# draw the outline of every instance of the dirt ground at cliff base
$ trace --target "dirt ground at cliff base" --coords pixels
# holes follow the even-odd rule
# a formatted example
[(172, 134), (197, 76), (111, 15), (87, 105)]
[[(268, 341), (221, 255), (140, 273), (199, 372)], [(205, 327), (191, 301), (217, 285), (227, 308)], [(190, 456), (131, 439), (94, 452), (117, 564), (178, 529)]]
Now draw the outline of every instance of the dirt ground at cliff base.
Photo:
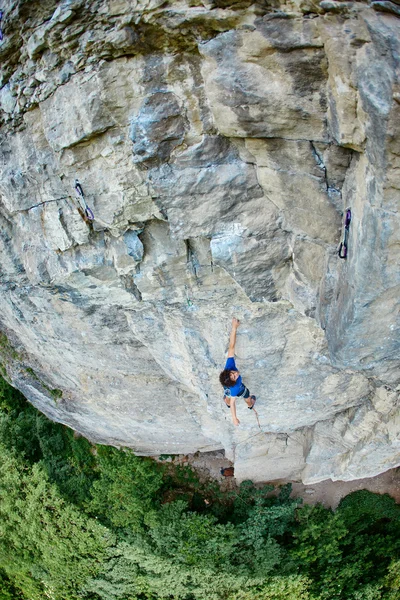
[(400, 468), (395, 468), (372, 478), (365, 478), (347, 482), (343, 481), (333, 481), (329, 479), (312, 485), (307, 485), (292, 482), (293, 489), (292, 496), (301, 497), (306, 504), (313, 504), (319, 502), (327, 507), (336, 508), (342, 498), (352, 492), (364, 489), (375, 493), (384, 494), (386, 493), (393, 497), (397, 503), (400, 503)]
[[(400, 504), (400, 467), (387, 471), (374, 477), (359, 479), (352, 481), (333, 481), (329, 479), (315, 484), (306, 485), (302, 483), (285, 480), (262, 482), (272, 484), (276, 486), (292, 483), (292, 497), (301, 497), (304, 503), (309, 504), (321, 503), (325, 506), (335, 509), (342, 498), (352, 492), (364, 489), (375, 493), (388, 494), (394, 498), (396, 502)], [(211, 452), (172, 456), (167, 458), (167, 461), (179, 465), (186, 465), (192, 467), (197, 474), (201, 481), (215, 481), (219, 483), (222, 490), (231, 490), (237, 488), (235, 477), (224, 477), (221, 473), (221, 469), (233, 466), (231, 462), (226, 459), (222, 451)]]

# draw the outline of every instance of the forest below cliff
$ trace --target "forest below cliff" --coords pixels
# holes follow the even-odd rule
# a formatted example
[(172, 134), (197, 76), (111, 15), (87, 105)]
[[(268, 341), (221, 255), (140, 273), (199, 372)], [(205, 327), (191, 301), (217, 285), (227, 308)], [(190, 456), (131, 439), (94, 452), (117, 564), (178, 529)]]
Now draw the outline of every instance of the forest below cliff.
[(245, 481), (237, 491), (222, 493), (216, 484), (203, 485), (189, 468), (135, 456), (131, 451), (93, 444), (64, 426), (51, 422), (28, 403), (22, 395), (0, 378), (0, 600), (38, 600), (44, 598), (59, 600), (153, 600), (164, 598), (184, 600), (395, 600), (399, 598), (400, 573), (400, 508), (390, 496), (361, 491), (348, 495), (334, 512), (319, 505), (302, 507), (301, 500), (290, 498), (290, 487), (255, 486)]

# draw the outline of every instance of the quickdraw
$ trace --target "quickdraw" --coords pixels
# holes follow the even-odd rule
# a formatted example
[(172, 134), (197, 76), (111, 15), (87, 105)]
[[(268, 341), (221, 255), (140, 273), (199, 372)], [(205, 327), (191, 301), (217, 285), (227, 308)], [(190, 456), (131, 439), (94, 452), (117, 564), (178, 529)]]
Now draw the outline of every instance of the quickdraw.
[(92, 211), (87, 204), (85, 198), (82, 187), (78, 180), (75, 178), (74, 187), (78, 203), (82, 213), (83, 213), (85, 219), (89, 221), (94, 221), (94, 215)]
[(347, 255), (347, 248), (349, 232), (349, 229), (351, 221), (351, 217), (352, 217), (350, 208), (349, 207), (346, 211), (345, 215), (344, 228), (344, 234), (343, 241), (340, 243), (338, 251), (338, 256), (342, 259), (346, 259)]

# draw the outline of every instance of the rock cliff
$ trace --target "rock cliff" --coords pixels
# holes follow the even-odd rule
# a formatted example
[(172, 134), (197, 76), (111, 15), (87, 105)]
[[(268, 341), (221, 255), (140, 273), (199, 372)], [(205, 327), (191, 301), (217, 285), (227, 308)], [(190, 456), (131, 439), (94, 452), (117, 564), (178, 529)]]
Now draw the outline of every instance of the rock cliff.
[[(237, 479), (348, 480), (375, 475), (400, 464), (399, 357), (400, 151), (400, 2), (187, 0), (4, 0), (0, 49), (0, 297), (1, 361), (3, 375), (50, 418), (67, 424), (94, 441), (131, 447), (140, 454), (182, 453), (223, 449), (234, 462)], [(232, 315), (242, 320), (237, 343), (237, 361), (247, 385), (258, 397), (258, 417), (239, 404), (240, 428), (233, 428), (217, 377), (224, 363)], [(347, 259), (339, 259), (337, 249), (343, 230), (343, 214), (351, 207)], [(77, 178), (96, 219), (87, 220), (78, 205), (73, 186)]]

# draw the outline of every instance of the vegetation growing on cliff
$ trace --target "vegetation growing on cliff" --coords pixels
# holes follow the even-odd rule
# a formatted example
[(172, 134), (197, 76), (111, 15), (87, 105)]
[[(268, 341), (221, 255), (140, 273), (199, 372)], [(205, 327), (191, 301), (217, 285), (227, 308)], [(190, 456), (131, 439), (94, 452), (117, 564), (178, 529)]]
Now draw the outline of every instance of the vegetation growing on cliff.
[[(258, 489), (248, 482), (242, 485), (238, 493), (222, 494), (215, 487), (203, 488), (190, 472), (172, 470), (167, 466), (111, 447), (93, 446), (84, 438), (76, 438), (70, 430), (49, 421), (39, 413), (15, 390), (0, 379), (0, 600), (37, 600), (47, 597), (56, 600), (155, 600), (161, 598), (185, 600), (394, 600), (400, 596), (400, 509), (391, 498), (362, 491), (346, 496), (335, 513), (321, 506), (300, 506), (299, 501), (288, 498), (291, 490), (284, 486), (278, 495), (271, 495), (271, 485)], [(204, 503), (204, 496), (211, 500), (209, 506)]]

